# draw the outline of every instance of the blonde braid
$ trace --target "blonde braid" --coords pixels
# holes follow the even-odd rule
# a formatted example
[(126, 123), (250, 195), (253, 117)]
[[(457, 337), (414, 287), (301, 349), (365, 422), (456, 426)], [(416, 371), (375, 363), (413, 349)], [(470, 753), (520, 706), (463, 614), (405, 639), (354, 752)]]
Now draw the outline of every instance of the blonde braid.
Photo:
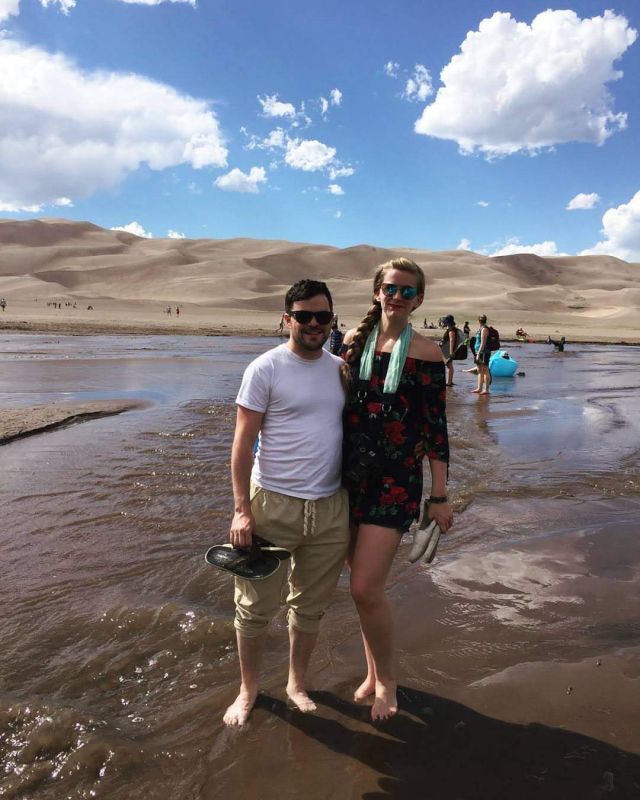
[(368, 310), (365, 316), (359, 324), (347, 351), (346, 358), (346, 362), (350, 364), (354, 363), (361, 356), (370, 333), (381, 318), (382, 312), (380, 303), (374, 302)]

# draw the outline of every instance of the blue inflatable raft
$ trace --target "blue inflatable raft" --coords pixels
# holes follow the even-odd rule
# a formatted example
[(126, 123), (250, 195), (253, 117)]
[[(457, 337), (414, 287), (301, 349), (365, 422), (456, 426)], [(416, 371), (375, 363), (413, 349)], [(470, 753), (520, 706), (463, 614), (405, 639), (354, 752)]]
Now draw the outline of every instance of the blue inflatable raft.
[(505, 357), (506, 351), (498, 349), (492, 354), (489, 363), (489, 369), (492, 377), (512, 377), (516, 372), (518, 368), (518, 362), (511, 357)]

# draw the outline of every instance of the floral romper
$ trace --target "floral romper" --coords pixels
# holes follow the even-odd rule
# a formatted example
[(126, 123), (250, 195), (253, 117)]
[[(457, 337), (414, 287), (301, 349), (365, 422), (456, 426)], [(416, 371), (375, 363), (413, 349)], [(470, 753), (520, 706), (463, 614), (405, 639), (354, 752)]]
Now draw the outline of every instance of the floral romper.
[(419, 516), (423, 484), (423, 456), (448, 463), (449, 455), (446, 414), (445, 368), (443, 362), (433, 362), (407, 357), (396, 393), (389, 397), (382, 394), (391, 354), (376, 352), (371, 380), (365, 383), (358, 380), (359, 362), (351, 366), (353, 382), (344, 413), (343, 482), (349, 492), (350, 515), (353, 523), (371, 523), (405, 532)]

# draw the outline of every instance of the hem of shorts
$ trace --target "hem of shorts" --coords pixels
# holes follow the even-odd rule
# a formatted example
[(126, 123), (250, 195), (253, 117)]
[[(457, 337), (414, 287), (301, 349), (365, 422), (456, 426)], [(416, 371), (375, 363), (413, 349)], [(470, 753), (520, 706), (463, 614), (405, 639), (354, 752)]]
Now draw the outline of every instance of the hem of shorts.
[(412, 519), (406, 522), (404, 526), (400, 526), (395, 522), (377, 519), (370, 519), (364, 518), (356, 519), (350, 516), (350, 522), (355, 525), (366, 524), (377, 525), (377, 526), (394, 530), (401, 535), (408, 532), (416, 519)]

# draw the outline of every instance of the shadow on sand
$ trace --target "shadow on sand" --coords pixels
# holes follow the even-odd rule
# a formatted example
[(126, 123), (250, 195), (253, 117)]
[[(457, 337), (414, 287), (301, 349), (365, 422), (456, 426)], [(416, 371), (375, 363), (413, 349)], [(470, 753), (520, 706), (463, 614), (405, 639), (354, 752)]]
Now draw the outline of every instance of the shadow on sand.
[[(640, 798), (640, 756), (577, 733), (535, 724), (525, 725), (509, 723), (487, 717), (455, 702), (405, 687), (399, 687), (400, 713), (394, 718), (378, 725), (368, 724), (370, 709), (346, 701), (329, 692), (310, 692), (318, 707), (318, 714), (302, 714), (278, 699), (260, 695), (257, 705), (333, 751), (359, 761), (379, 774), (379, 789), (361, 794), (362, 800), (400, 799), (405, 800), (527, 800), (537, 798), (547, 800), (592, 800), (598, 798)], [(330, 718), (321, 716), (328, 710)]]

